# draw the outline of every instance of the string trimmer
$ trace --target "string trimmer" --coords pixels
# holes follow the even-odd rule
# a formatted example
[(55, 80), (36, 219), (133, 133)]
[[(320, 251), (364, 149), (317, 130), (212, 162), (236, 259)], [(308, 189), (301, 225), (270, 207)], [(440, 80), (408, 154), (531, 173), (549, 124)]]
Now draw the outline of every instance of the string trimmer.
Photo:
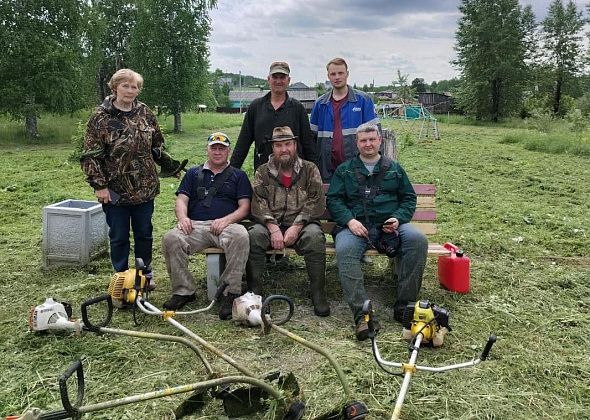
[(400, 418), (402, 406), (407, 393), (412, 375), (417, 371), (442, 372), (474, 366), (487, 359), (488, 354), (496, 340), (496, 336), (491, 334), (479, 358), (468, 362), (438, 367), (419, 366), (415, 364), (420, 346), (430, 344), (435, 347), (442, 346), (446, 331), (450, 331), (448, 311), (425, 300), (409, 304), (405, 309), (403, 324), (404, 329), (402, 334), (404, 338), (410, 340), (410, 357), (408, 363), (389, 362), (382, 358), (377, 345), (372, 306), (371, 300), (366, 300), (363, 309), (364, 319), (368, 326), (369, 336), (371, 340), (373, 353), (378, 365), (386, 372), (395, 375), (399, 374), (386, 369), (386, 366), (402, 368), (404, 377), (400, 391), (398, 395), (392, 416), (392, 420)]
[[(296, 386), (296, 381), (293, 375), (282, 378), (270, 375), (264, 378), (239, 365), (236, 361), (195, 334), (188, 335), (208, 350), (220, 357), (241, 372), (244, 376), (235, 376), (220, 377), (213, 370), (198, 347), (191, 341), (182, 337), (136, 331), (130, 331), (106, 327), (112, 318), (113, 306), (111, 295), (104, 295), (87, 301), (81, 305), (82, 321), (70, 321), (63, 305), (50, 299), (33, 310), (30, 318), (34, 321), (35, 331), (44, 331), (50, 329), (73, 330), (72, 325), (82, 326), (84, 330), (100, 333), (105, 333), (181, 343), (191, 348), (201, 359), (208, 374), (207, 380), (145, 393), (89, 405), (82, 405), (84, 394), (84, 376), (81, 361), (76, 361), (59, 380), (63, 410), (51, 412), (43, 412), (37, 409), (31, 409), (22, 415), (14, 417), (24, 420), (77, 418), (82, 414), (181, 393), (197, 391), (175, 411), (176, 418), (202, 407), (205, 402), (205, 391), (215, 388), (221, 389), (213, 395), (224, 400), (230, 399), (233, 405), (236, 398), (228, 388), (231, 384), (248, 384), (265, 397), (277, 400), (279, 408), (283, 409), (284, 419), (298, 419), (298, 403), (288, 407), (282, 392), (266, 381), (276, 380), (285, 388)], [(88, 316), (88, 308), (106, 301), (107, 314), (99, 323), (93, 323)], [(77, 375), (77, 398), (74, 404), (68, 398), (67, 381), (75, 371)], [(220, 296), (226, 286), (220, 286), (215, 298)], [(207, 307), (193, 312), (202, 312), (212, 307), (215, 300)], [(136, 298), (134, 303), (142, 306), (150, 304), (145, 301), (141, 303)], [(49, 322), (57, 318), (58, 322)]]
[(342, 409), (338, 408), (316, 418), (316, 420), (335, 420), (339, 419), (346, 420), (356, 420), (365, 419), (368, 415), (368, 407), (362, 402), (354, 400), (346, 378), (340, 366), (330, 353), (321, 347), (285, 329), (278, 326), (279, 324), (273, 322), (269, 315), (270, 311), (270, 304), (275, 300), (283, 300), (289, 303), (289, 313), (292, 314), (294, 309), (292, 300), (286, 296), (278, 295), (274, 295), (266, 298), (262, 305), (261, 311), (262, 313), (263, 333), (268, 334), (271, 329), (320, 354), (326, 358), (333, 367), (342, 386), (344, 394), (344, 401)]

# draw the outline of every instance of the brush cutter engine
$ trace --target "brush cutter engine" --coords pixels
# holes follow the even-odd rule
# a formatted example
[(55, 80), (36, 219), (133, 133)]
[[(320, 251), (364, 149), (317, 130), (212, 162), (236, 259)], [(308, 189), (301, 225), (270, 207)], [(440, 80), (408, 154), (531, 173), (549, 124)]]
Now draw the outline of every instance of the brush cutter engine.
[(251, 292), (249, 292), (233, 300), (232, 313), (232, 319), (238, 324), (242, 324), (248, 326), (262, 326), (263, 322), (261, 317), (262, 297)]
[(29, 313), (29, 330), (37, 332), (51, 330), (64, 330), (81, 332), (83, 324), (79, 321), (72, 321), (68, 318), (71, 316), (71, 308), (70, 304), (57, 302), (49, 296), (44, 303), (32, 308)]
[(108, 292), (112, 299), (113, 305), (117, 307), (126, 307), (133, 306), (137, 299), (147, 294), (148, 282), (144, 272), (146, 267), (142, 259), (138, 258), (136, 261), (136, 268), (114, 273), (109, 283)]
[(402, 335), (404, 339), (411, 340), (420, 333), (423, 335), (422, 344), (431, 343), (433, 347), (438, 347), (442, 346), (446, 335), (451, 329), (449, 325), (449, 312), (444, 308), (431, 303), (427, 300), (421, 300), (421, 301), (409, 303), (406, 307), (404, 314)]

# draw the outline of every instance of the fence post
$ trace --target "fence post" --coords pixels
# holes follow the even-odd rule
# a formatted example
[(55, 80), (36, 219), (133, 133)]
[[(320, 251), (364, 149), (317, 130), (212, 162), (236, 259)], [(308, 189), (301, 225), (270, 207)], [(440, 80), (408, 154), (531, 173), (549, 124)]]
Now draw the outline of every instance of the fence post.
[(396, 142), (395, 133), (389, 129), (384, 128), (382, 129), (384, 148), (384, 155), (393, 160), (397, 160), (398, 156), (398, 152)]

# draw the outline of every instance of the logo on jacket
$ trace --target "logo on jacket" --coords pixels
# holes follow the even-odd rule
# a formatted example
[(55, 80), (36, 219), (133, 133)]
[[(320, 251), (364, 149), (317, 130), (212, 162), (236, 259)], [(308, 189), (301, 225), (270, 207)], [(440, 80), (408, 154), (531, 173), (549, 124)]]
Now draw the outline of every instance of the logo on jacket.
[(353, 107), (352, 110), (354, 112), (361, 112), (362, 110), (362, 108), (360, 107)]

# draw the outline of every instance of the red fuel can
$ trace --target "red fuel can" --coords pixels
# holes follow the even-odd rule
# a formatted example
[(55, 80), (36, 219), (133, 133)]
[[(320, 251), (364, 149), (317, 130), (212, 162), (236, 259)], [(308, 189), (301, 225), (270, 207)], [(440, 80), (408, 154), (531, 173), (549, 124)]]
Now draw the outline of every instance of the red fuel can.
[(438, 278), (441, 285), (448, 290), (457, 293), (468, 293), (470, 289), (470, 260), (458, 247), (451, 243), (446, 243), (442, 246), (451, 251), (451, 256), (438, 256)]

